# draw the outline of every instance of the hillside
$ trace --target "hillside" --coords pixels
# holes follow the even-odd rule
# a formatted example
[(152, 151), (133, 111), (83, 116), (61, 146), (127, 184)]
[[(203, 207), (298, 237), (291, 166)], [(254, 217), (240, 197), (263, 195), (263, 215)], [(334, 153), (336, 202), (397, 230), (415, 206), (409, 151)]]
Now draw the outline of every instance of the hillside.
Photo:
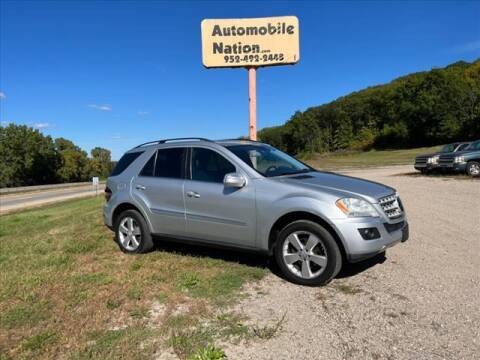
[(435, 145), (460, 140), (472, 140), (480, 137), (480, 59), (472, 63), (458, 62), (443, 68), (436, 68), (429, 71), (415, 73), (398, 78), (387, 84), (371, 87), (353, 93), (329, 103), (296, 112), (284, 125), (263, 129), (258, 133), (261, 140), (294, 154), (336, 151), (346, 149), (357, 150), (395, 148), (406, 148)]

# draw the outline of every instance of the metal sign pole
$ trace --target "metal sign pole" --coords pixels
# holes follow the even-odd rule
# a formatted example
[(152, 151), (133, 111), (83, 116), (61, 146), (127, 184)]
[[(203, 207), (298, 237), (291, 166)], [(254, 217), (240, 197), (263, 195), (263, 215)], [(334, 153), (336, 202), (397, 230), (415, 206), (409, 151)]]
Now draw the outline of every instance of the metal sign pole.
[(248, 67), (249, 89), (249, 140), (257, 140), (256, 112), (256, 67)]

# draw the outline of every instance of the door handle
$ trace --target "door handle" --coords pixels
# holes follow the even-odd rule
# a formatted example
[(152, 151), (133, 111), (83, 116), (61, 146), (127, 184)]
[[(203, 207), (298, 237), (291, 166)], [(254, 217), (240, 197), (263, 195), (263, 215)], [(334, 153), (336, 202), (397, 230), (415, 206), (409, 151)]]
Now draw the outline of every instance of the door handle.
[(143, 185), (138, 184), (138, 185), (135, 186), (136, 189), (141, 190), (146, 190), (146, 187)]
[(188, 197), (200, 198), (200, 194), (196, 192), (192, 191), (189, 191), (186, 193)]

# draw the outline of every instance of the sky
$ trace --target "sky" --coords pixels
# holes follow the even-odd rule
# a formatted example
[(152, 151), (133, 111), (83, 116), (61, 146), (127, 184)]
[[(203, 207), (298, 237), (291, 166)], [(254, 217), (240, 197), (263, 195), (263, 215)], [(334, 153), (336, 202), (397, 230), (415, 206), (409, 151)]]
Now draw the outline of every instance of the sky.
[(207, 69), (202, 66), (200, 23), (205, 18), (232, 18), (294, 15), (299, 18), (301, 60), (295, 65), (260, 68), (257, 73), (258, 128), (283, 124), (297, 111), (322, 104), (369, 86), (385, 83), (408, 73), (428, 70), (462, 60), (470, 62), (480, 58), (480, 2), (345, 2), (281, 1), (243, 2), (79, 1), (2, 1), (0, 5), (0, 119), (3, 126), (8, 123), (24, 124), (37, 128), (45, 134), (70, 139), (86, 151), (99, 145), (111, 150), (113, 159), (118, 159), (123, 152), (140, 143), (163, 138), (197, 136), (215, 139), (236, 137), (248, 134), (248, 78), (246, 69)]

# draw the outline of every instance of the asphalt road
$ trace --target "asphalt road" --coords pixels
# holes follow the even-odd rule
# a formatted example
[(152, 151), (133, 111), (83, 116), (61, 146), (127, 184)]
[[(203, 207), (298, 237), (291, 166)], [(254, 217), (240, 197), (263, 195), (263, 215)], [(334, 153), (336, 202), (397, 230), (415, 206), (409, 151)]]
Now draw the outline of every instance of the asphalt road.
[[(29, 193), (25, 193), (8, 195), (2, 195), (0, 198), (0, 213), (2, 214), (23, 209), (34, 207), (66, 200), (83, 197), (94, 196), (96, 192), (92, 185), (88, 185), (86, 186), (82, 186), (70, 188), (54, 190), (38, 191)], [(104, 185), (99, 185), (97, 194), (102, 195), (104, 189)]]

